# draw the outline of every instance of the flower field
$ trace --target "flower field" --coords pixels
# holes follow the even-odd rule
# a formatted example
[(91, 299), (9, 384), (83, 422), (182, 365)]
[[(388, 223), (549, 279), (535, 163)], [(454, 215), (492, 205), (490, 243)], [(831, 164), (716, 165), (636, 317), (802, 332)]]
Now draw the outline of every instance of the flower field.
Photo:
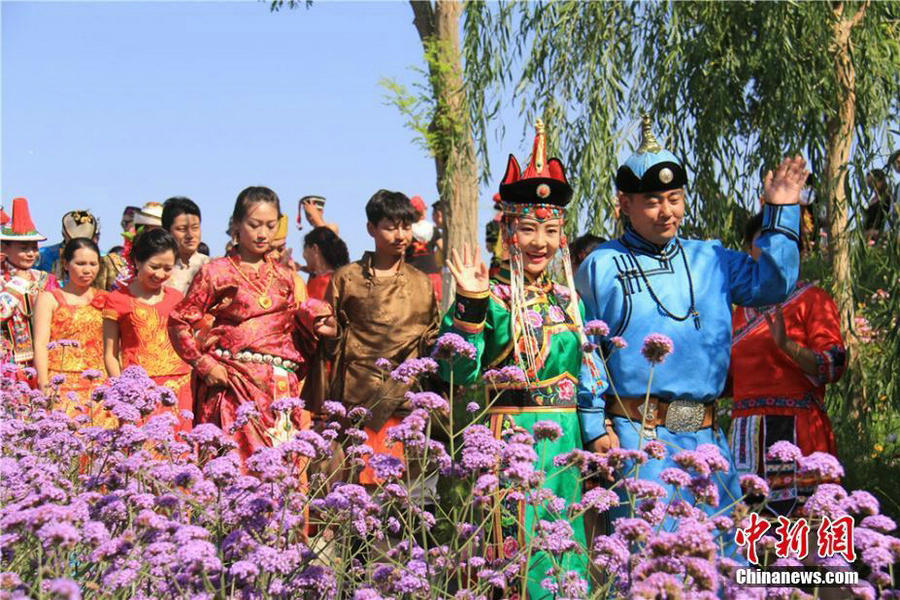
[[(545, 457), (544, 446), (564, 433), (551, 420), (537, 422), (531, 431), (506, 431), (499, 439), (483, 423), (488, 406), (457, 390), (448, 400), (429, 391), (409, 393), (410, 414), (388, 432), (389, 440), (403, 444), (406, 460), (372, 453), (361, 425), (367, 412), (326, 402), (327, 418), (308, 431), (279, 431), (279, 445), (257, 451), (241, 466), (228, 433), (206, 423), (179, 437), (174, 430), (173, 397), (167, 388), (157, 388), (141, 369), (131, 368), (97, 388), (82, 416), (54, 410), (57, 401), (29, 388), (16, 366), (4, 364), (2, 376), (0, 529), (0, 598), (356, 598), (524, 598), (525, 573), (539, 564), (546, 598), (806, 598), (819, 596), (819, 590), (737, 586), (732, 572), (747, 561), (734, 544), (735, 527), (744, 528), (766, 500), (767, 483), (752, 475), (741, 479), (746, 495), (738, 504), (702, 511), (721, 502), (713, 481), (729, 465), (713, 444), (687, 451), (650, 440), (639, 450), (615, 449), (604, 455), (578, 450)], [(863, 579), (837, 597), (898, 598), (894, 568), (900, 556), (895, 522), (880, 513), (877, 499), (864, 490), (849, 492), (836, 483), (822, 485), (807, 504), (809, 520), (853, 518), (855, 555), (852, 567)], [(521, 499), (527, 506), (542, 506), (556, 518), (539, 520), (521, 543), (511, 537), (496, 543), (495, 520), (515, 520), (508, 506)], [(840, 479), (844, 470), (834, 457), (818, 453), (806, 457), (784, 442), (771, 449), (781, 460), (797, 463), (800, 473)], [(544, 489), (548, 461), (594, 483), (575, 505)], [(601, 516), (613, 506), (627, 506), (631, 516), (614, 521), (610, 531), (579, 544), (570, 523), (585, 515)], [(436, 370), (435, 360), (423, 359), (401, 365), (380, 364), (385, 376), (410, 381)], [(678, 490), (670, 499), (661, 484), (636, 478), (640, 467), (669, 454), (679, 467), (663, 470), (662, 481)], [(769, 533), (754, 548), (763, 562), (791, 565), (794, 559), (774, 559), (775, 538)], [(445, 338), (436, 350), (438, 358), (469, 352), (461, 339)], [(381, 483), (373, 487), (350, 484), (367, 459)], [(647, 350), (648, 371), (673, 348), (656, 338)], [(117, 429), (94, 426), (89, 416), (100, 407), (118, 417)], [(487, 388), (522, 375), (509, 368), (484, 374)], [(302, 408), (302, 399), (284, 399), (275, 408), (285, 414)], [(568, 567), (576, 559), (590, 563), (590, 578)], [(244, 406), (237, 426), (255, 419), (255, 408)], [(846, 559), (836, 557), (823, 562), (846, 569)]]

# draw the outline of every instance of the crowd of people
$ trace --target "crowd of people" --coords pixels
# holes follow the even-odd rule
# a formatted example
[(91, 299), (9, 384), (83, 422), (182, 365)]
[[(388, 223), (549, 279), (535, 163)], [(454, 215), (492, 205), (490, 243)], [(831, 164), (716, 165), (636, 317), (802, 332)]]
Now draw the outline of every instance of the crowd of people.
[[(17, 197), (2, 215), (2, 352), (6, 360), (33, 368), (32, 386), (57, 390), (58, 408), (74, 415), (92, 405), (94, 422), (113, 427), (116, 419), (83, 399), (107, 377), (118, 377), (126, 367), (139, 366), (172, 397), (181, 432), (207, 422), (233, 434), (242, 458), (313, 426), (326, 398), (367, 414), (368, 443), (376, 452), (403, 457), (402, 444), (388, 444), (385, 432), (409, 413), (409, 381), (384, 376), (385, 370), (430, 355), (437, 336), (452, 331), (475, 349), (441, 357), (431, 388), (441, 394), (452, 384), (476, 383), (490, 369), (498, 396), (486, 401), (489, 428), (504, 439), (552, 420), (560, 430), (539, 467), (549, 473), (544, 486), (573, 504), (584, 494), (577, 477), (554, 466), (553, 457), (579, 448), (597, 452), (644, 447), (651, 439), (683, 451), (716, 445), (731, 465), (711, 480), (723, 507), (742, 496), (737, 474), (750, 472), (765, 477), (779, 500), (768, 505), (777, 514), (793, 514), (817, 482), (798, 478), (791, 462), (770, 458), (766, 449), (785, 439), (805, 451), (835, 453), (834, 438), (823, 404), (825, 385), (841, 377), (845, 356), (836, 305), (823, 289), (797, 281), (802, 247), (800, 196), (809, 174), (801, 157), (788, 157), (765, 177), (762, 211), (748, 222), (743, 250), (725, 248), (721, 242), (685, 239), (678, 234), (685, 210), (688, 175), (680, 160), (657, 143), (645, 116), (639, 149), (618, 170), (615, 179), (625, 233), (609, 242), (590, 234), (569, 243), (563, 229), (572, 191), (562, 162), (548, 156), (545, 129), (539, 121), (532, 154), (524, 170), (512, 155), (495, 199), (496, 217), (487, 228), (492, 264), (485, 264), (478, 248), (444, 248), (442, 204), (434, 203), (431, 222), (421, 197), (379, 189), (364, 207), (374, 248), (352, 263), (336, 225), (324, 222), (322, 197), (304, 197), (300, 208), (314, 228), (305, 236), (302, 268), (286, 246), (288, 219), (276, 193), (265, 187), (248, 187), (237, 195), (229, 227), (230, 244), (225, 256), (211, 259), (203, 248), (201, 209), (184, 196), (126, 209), (122, 219), (124, 243), (103, 256), (97, 246), (98, 223), (88, 210), (71, 211), (62, 218), (62, 243), (37, 249), (44, 239), (31, 219), (27, 200)], [(507, 497), (505, 503), (521, 503), (519, 522), (498, 524), (491, 534), (498, 545), (524, 539), (544, 510)], [(663, 472), (674, 465), (670, 455), (642, 466), (640, 476), (675, 492)], [(726, 394), (734, 397), (732, 430), (727, 437), (716, 424), (716, 400)], [(287, 420), (279, 421), (271, 405), (287, 398), (304, 398)], [(233, 428), (246, 404), (254, 407), (261, 417), (249, 426)], [(566, 568), (586, 572), (586, 558), (572, 555)], [(528, 581), (537, 594), (545, 570), (537, 566)], [(442, 290), (441, 267), (451, 272), (456, 289)], [(364, 485), (377, 483), (376, 474), (365, 468), (357, 478)], [(572, 523), (576, 538), (586, 542), (581, 518)], [(442, 316), (440, 297), (456, 296)], [(654, 365), (649, 393), (647, 360)]]

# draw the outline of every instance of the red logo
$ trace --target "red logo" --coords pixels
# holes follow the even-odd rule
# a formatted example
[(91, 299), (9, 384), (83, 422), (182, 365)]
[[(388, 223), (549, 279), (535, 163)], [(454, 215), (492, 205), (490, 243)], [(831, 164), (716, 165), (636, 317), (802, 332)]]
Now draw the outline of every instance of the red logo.
[(756, 543), (768, 530), (771, 526), (769, 522), (759, 518), (758, 513), (750, 513), (750, 524), (746, 529), (738, 528), (735, 534), (735, 543), (740, 547), (747, 546), (747, 558), (751, 564), (759, 564), (756, 549)]
[(848, 562), (852, 563), (856, 559), (853, 542), (853, 530), (854, 522), (850, 516), (845, 516), (833, 521), (827, 517), (823, 517), (823, 521), (817, 532), (817, 553), (820, 558), (826, 558), (840, 553)]
[[(835, 520), (824, 517), (817, 530), (817, 554), (819, 558), (825, 558), (840, 554), (851, 564), (856, 558), (853, 543), (853, 532), (854, 522), (851, 516), (845, 516)], [(776, 538), (775, 555), (779, 558), (793, 557), (802, 561), (809, 553), (809, 541), (810, 526), (804, 517), (793, 522), (782, 516), (778, 516), (774, 532)], [(738, 528), (735, 533), (735, 543), (740, 547), (746, 547), (748, 561), (752, 564), (759, 564), (756, 544), (770, 528), (772, 524), (752, 512), (749, 516), (749, 525), (745, 528)]]

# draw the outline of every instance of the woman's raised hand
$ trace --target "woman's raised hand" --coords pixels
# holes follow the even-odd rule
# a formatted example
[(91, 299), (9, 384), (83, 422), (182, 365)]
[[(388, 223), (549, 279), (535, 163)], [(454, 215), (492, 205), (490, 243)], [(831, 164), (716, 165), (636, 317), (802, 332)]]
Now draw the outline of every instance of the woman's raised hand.
[(489, 271), (481, 257), (480, 249), (477, 245), (471, 252), (468, 244), (464, 244), (462, 258), (455, 248), (451, 249), (451, 256), (447, 265), (456, 282), (457, 289), (462, 292), (475, 293), (486, 292), (489, 287)]

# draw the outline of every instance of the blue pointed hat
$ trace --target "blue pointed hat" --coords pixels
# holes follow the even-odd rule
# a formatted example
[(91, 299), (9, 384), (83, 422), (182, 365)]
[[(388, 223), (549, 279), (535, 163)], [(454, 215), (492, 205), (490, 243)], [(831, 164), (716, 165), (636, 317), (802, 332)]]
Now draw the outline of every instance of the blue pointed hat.
[(652, 131), (651, 120), (649, 114), (642, 114), (642, 137), (641, 144), (635, 153), (626, 160), (625, 164), (619, 167), (616, 176), (616, 186), (619, 191), (626, 193), (645, 193), (677, 189), (685, 186), (687, 182), (687, 177), (685, 169), (675, 155), (661, 147), (657, 141)]

